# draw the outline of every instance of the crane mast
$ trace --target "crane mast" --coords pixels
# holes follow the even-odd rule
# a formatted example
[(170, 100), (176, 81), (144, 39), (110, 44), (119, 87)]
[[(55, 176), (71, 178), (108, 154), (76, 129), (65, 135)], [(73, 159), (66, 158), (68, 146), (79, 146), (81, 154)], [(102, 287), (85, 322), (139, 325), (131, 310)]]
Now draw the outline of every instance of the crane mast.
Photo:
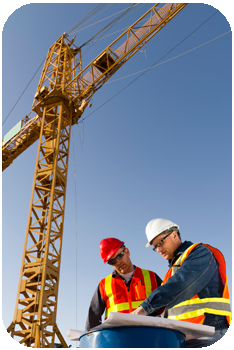
[[(14, 318), (10, 331), (13, 337), (21, 337), (20, 343), (33, 347), (50, 347), (53, 343), (56, 332), (60, 336), (55, 322), (56, 318), (63, 231), (65, 202), (68, 167), (70, 136), (72, 121), (75, 114), (74, 108), (63, 92), (64, 83), (71, 80), (72, 71), (71, 67), (75, 52), (70, 50), (69, 43), (62, 35), (49, 51), (47, 58), (55, 66), (50, 80), (54, 87), (47, 94), (47, 98), (43, 98), (44, 88), (41, 94), (34, 99), (38, 101), (35, 107), (41, 117), (41, 125), (31, 199), (20, 275)], [(50, 69), (46, 62), (46, 72)]]
[[(74, 45), (74, 38), (70, 41), (64, 33), (49, 49), (32, 107), (32, 111), (37, 115), (33, 118), (24, 118), (20, 131), (3, 145), (3, 171), (21, 153), (34, 142), (39, 139), (27, 225), (13, 321), (7, 329), (11, 336), (26, 346), (35, 347), (54, 347), (55, 335), (57, 335), (63, 347), (67, 345), (56, 324), (61, 257), (67, 181), (71, 126), (78, 121), (93, 95), (114, 73), (178, 13), (188, 4), (167, 4), (162, 7), (157, 3), (100, 54), (83, 70), (81, 62), (81, 50)], [(143, 25), (138, 22), (149, 17)]]

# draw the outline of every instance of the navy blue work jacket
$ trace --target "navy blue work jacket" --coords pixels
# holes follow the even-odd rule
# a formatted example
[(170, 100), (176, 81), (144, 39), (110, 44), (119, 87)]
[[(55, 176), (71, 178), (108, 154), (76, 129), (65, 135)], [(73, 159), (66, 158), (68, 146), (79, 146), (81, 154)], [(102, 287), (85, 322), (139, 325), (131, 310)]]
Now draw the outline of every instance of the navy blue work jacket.
[[(195, 295), (198, 294), (199, 298), (222, 297), (223, 287), (224, 287), (218, 269), (218, 263), (211, 251), (205, 245), (199, 245), (194, 248), (174, 275), (169, 278), (166, 284), (159, 287), (150, 294), (149, 296), (141, 305), (148, 316), (158, 312), (160, 314), (164, 307), (166, 316), (166, 310), (180, 303), (190, 299)], [(207, 325), (213, 326), (217, 329), (223, 329), (229, 327), (225, 316), (221, 316), (210, 314), (205, 314), (204, 324)], [(174, 253), (172, 260), (169, 261), (169, 269), (184, 251), (194, 243), (186, 240)]]

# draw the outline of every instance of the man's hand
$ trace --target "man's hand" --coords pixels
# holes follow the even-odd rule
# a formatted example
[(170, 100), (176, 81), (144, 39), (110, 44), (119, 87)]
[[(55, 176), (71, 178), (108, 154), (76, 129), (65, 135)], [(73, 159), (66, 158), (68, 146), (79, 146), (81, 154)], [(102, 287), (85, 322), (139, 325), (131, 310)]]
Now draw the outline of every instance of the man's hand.
[(146, 316), (146, 314), (144, 310), (140, 305), (136, 310), (132, 311), (131, 314), (139, 315), (143, 315)]

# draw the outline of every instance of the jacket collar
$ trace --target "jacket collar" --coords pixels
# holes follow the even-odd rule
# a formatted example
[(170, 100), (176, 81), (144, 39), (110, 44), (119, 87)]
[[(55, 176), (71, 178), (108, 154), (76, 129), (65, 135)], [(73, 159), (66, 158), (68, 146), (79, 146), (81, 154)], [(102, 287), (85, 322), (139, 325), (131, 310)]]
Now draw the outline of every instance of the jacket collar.
[(173, 256), (174, 257), (170, 260), (169, 261), (169, 267), (171, 267), (174, 263), (185, 250), (193, 244), (191, 241), (185, 241), (174, 251)]

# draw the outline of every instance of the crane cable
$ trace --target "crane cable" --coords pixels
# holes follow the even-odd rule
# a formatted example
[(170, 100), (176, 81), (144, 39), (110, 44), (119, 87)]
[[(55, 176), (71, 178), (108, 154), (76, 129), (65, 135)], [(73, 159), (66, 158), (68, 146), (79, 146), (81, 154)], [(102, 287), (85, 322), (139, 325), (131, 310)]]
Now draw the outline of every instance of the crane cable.
[[(85, 21), (90, 18), (105, 6), (107, 4), (99, 4), (91, 11), (75, 25), (69, 30), (66, 33), (67, 36), (72, 35), (72, 32), (77, 28), (82, 25)], [(89, 23), (91, 19), (87, 22), (88, 23)], [(93, 17), (95, 18), (98, 16)]]
[[(101, 20), (89, 25), (90, 26), (87, 26), (78, 30), (73, 32), (72, 35), (78, 32), (88, 28), (101, 22), (116, 15), (126, 11), (129, 8), (125, 9), (124, 9), (113, 14), (109, 16), (102, 19)], [(137, 6), (140, 4), (134, 4), (129, 7)], [(111, 7), (111, 6), (109, 7), (104, 11), (102, 13), (104, 12)], [(69, 35), (71, 35), (70, 33)]]
[[(218, 12), (218, 10), (214, 13), (208, 18), (200, 25), (182, 40), (169, 51), (151, 66), (144, 70), (141, 75), (136, 78), (122, 89), (114, 95), (101, 105), (85, 117), (79, 121), (79, 123), (83, 122), (86, 119), (102, 107), (118, 95), (128, 87), (132, 84), (149, 70), (157, 65), (158, 65), (159, 62), (176, 48), (188, 38), (193, 34), (200, 28)], [(225, 34), (227, 34), (226, 32)], [(214, 38), (213, 40), (215, 40)], [(204, 43), (203, 45), (205, 45)], [(192, 51), (191, 49), (190, 51)], [(165, 62), (167, 62), (166, 60)]]
[(5, 122), (8, 118), (15, 107), (21, 98), (28, 87), (36, 75), (43, 64), (46, 58), (47, 57), (45, 57), (40, 65), (27, 85), (16, 102), (10, 111), (7, 116), (4, 120), (2, 124), (3, 126)]
[[(106, 19), (106, 18), (103, 19), (90, 25), (86, 27), (82, 28), (84, 26), (81, 26), (81, 29), (74, 31), (72, 31), (72, 32), (68, 34), (66, 32), (66, 37), (71, 36), (69, 35), (74, 35), (76, 33), (92, 26), (100, 22), (101, 22)], [(93, 18), (92, 19), (93, 20), (97, 17), (98, 17), (105, 12), (110, 8), (115, 5), (113, 4), (111, 5), (100, 13)], [(88, 22), (85, 23), (87, 24), (92, 20), (90, 19)], [(108, 18), (110, 17), (106, 17)]]
[[(96, 42), (105, 38), (109, 36), (117, 33), (121, 31), (122, 31), (122, 32), (128, 28), (130, 27), (126, 27), (124, 28), (123, 28), (117, 31), (112, 33), (105, 36), (103, 36), (108, 30), (108, 29), (105, 31), (101, 37), (93, 41), (91, 46), (83, 53), (83, 57), (84, 55)], [(125, 19), (142, 8), (147, 4), (144, 4), (144, 5), (132, 12), (133, 13), (128, 14), (128, 16), (124, 17), (125, 16), (121, 16), (118, 21), (111, 26), (110, 27), (109, 29), (113, 27), (117, 24), (121, 22), (124, 18)], [(144, 21), (143, 19), (142, 21)], [(89, 41), (91, 41), (90, 39)], [(93, 38), (94, 40), (94, 37)]]
[[(105, 36), (102, 36), (102, 37), (98, 39), (93, 41), (93, 43), (94, 43), (107, 37), (122, 31), (122, 32), (129, 28), (129, 26), (128, 26), (124, 28), (123, 28), (112, 33)], [(142, 8), (147, 4), (145, 2), (141, 7), (137, 9), (133, 12), (127, 16), (126, 15), (125, 19)], [(146, 23), (145, 22), (147, 17), (138, 22), (139, 25), (142, 22)], [(83, 54), (83, 55), (89, 50), (90, 49), (86, 50)], [(189, 5), (186, 9), (190, 8), (190, 3)], [(184, 16), (185, 12), (184, 10), (182, 18)], [(119, 23), (124, 19), (122, 19), (117, 23)], [(170, 27), (168, 26), (167, 25), (166, 30)], [(162, 32), (158, 33), (158, 35), (162, 34), (160, 33)], [(173, 22), (174, 25), (175, 21), (175, 19)], [(165, 33), (165, 28), (164, 31)]]
[(222, 34), (219, 36), (204, 43), (183, 53), (176, 56), (160, 63), (158, 63), (150, 67), (146, 68), (142, 70), (128, 75), (114, 80), (108, 81), (105, 83), (107, 84), (115, 82), (126, 78), (140, 73), (156, 67), (157, 66), (161, 65), (177, 58), (182, 56), (199, 48), (206, 45), (207, 44), (212, 42), (231, 32), (231, 30), (227, 32)]
[(77, 296), (78, 292), (77, 287), (77, 281), (78, 283), (77, 277), (78, 273), (77, 268), (78, 263), (77, 265), (78, 259), (77, 261), (78, 254), (77, 250), (78, 246), (77, 247), (78, 238), (77, 221), (77, 214), (78, 210), (77, 203), (77, 197), (76, 180), (76, 175), (75, 152), (74, 141), (73, 132), (73, 128), (71, 128), (72, 141), (73, 151), (73, 160), (74, 174), (74, 178), (75, 196), (75, 209), (76, 216), (75, 214), (76, 220), (76, 277), (75, 281), (76, 285), (75, 290), (76, 288), (76, 298), (75, 302), (76, 308), (75, 306), (76, 314), (76, 330), (77, 328), (77, 308), (78, 310)]
[[(108, 24), (92, 37), (90, 39), (80, 46), (80, 48), (81, 48), (89, 43), (103, 32), (106, 31), (112, 27), (123, 17), (134, 7), (139, 5), (136, 4), (133, 4), (126, 9), (122, 11), (120, 11), (120, 14), (113, 20)], [(115, 15), (117, 15), (116, 14), (109, 16), (111, 17)]]

